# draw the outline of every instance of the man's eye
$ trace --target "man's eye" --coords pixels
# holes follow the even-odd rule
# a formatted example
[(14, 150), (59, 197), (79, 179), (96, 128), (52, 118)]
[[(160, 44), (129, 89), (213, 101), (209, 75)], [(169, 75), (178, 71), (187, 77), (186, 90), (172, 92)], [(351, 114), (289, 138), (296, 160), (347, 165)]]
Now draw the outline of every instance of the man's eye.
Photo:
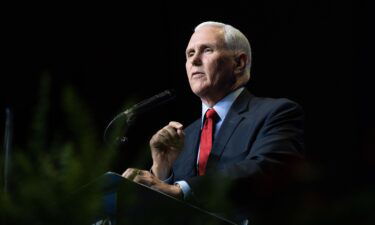
[(204, 52), (211, 52), (214, 51), (210, 48), (206, 48), (205, 47)]
[(188, 52), (187, 55), (187, 57), (192, 57), (194, 54), (194, 52)]

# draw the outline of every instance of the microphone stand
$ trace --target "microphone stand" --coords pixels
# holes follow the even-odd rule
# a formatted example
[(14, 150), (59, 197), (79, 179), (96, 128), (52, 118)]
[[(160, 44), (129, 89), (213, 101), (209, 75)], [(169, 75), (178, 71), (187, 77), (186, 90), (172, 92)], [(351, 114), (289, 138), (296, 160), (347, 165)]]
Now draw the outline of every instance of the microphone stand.
[(127, 132), (129, 128), (134, 122), (137, 115), (147, 112), (153, 108), (159, 106), (168, 102), (174, 99), (175, 95), (174, 90), (167, 90), (163, 92), (143, 101), (137, 104), (123, 112), (122, 112), (112, 119), (112, 120), (106, 127), (103, 135), (103, 139), (105, 143), (108, 143), (107, 136), (108, 131), (114, 122), (123, 117), (125, 117), (125, 122), (124, 126), (123, 131), (124, 136), (120, 137), (116, 137), (115, 140), (116, 144), (124, 144), (128, 142), (128, 138), (126, 136)]
[(126, 136), (127, 133), (129, 128), (134, 122), (136, 117), (135, 114), (132, 109), (129, 109), (124, 112), (122, 112), (113, 118), (111, 122), (109, 123), (105, 129), (103, 136), (103, 139), (105, 143), (108, 143), (107, 132), (108, 134), (109, 129), (112, 125), (114, 122), (123, 117), (125, 117), (125, 122), (124, 126), (123, 131), (124, 136), (120, 137), (121, 136), (117, 136), (114, 141), (116, 145), (117, 144), (124, 144), (128, 142), (128, 138)]
[(4, 141), (4, 148), (5, 152), (4, 163), (4, 185), (3, 189), (6, 194), (8, 193), (9, 187), (9, 179), (11, 175), (11, 158), (12, 144), (13, 124), (13, 116), (11, 110), (8, 108), (6, 108), (6, 120), (5, 124)]

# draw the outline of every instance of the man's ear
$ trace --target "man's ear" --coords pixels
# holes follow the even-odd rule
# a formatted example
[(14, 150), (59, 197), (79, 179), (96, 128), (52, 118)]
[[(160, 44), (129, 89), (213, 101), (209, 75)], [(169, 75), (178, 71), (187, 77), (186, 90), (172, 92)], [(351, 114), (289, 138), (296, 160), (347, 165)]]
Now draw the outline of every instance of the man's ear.
[(244, 53), (240, 53), (235, 56), (235, 61), (236, 63), (234, 71), (237, 74), (243, 74), (246, 68), (247, 60), (248, 60), (248, 56)]

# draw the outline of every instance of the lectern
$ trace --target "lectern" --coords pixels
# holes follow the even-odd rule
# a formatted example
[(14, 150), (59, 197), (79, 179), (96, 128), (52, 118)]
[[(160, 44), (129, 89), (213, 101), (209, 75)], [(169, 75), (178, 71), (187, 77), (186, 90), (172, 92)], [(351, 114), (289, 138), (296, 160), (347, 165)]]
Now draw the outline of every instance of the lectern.
[(78, 194), (100, 186), (100, 190), (102, 194), (102, 205), (101, 209), (93, 220), (92, 224), (99, 225), (105, 224), (128, 225), (149, 225), (153, 224), (158, 225), (222, 225), (237, 224), (227, 219), (186, 202), (177, 199), (160, 192), (154, 190), (148, 187), (128, 180), (116, 173), (111, 172), (107, 172), (96, 180), (86, 185), (77, 192)]

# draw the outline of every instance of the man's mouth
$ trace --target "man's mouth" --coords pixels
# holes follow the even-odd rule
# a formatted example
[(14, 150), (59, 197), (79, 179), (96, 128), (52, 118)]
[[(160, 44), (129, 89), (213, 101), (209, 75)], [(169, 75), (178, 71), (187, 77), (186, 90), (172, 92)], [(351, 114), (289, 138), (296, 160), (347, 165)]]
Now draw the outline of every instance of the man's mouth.
[(193, 72), (192, 75), (192, 77), (197, 76), (202, 76), (205, 74), (202, 72), (196, 71), (198, 72)]

